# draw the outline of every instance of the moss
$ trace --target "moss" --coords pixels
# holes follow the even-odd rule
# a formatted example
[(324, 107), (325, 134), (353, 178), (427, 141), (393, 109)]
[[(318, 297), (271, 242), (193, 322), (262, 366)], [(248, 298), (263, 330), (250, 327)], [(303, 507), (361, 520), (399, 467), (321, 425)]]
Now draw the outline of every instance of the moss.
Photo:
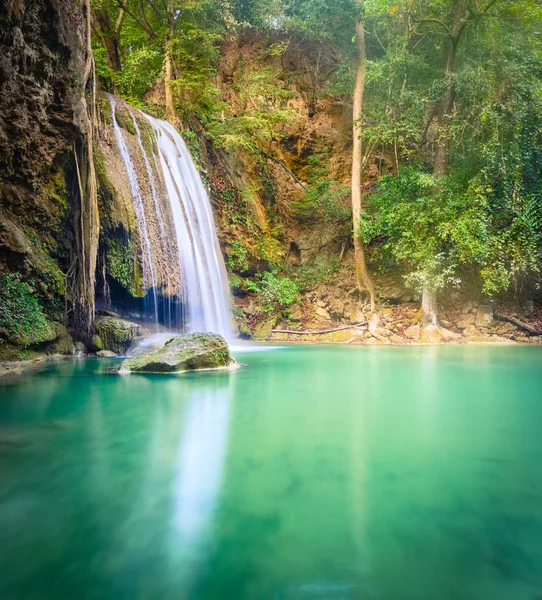
[[(135, 338), (142, 336), (145, 332), (144, 328), (136, 323), (113, 317), (100, 317), (96, 322), (97, 339), (93, 339), (93, 345), (95, 349), (100, 349), (104, 348), (122, 354), (129, 348)], [(102, 344), (102, 348), (97, 347), (100, 342)]]
[(140, 265), (136, 259), (132, 239), (127, 236), (120, 238), (106, 238), (105, 242), (106, 246), (106, 267), (108, 274), (118, 282), (134, 297), (142, 297), (146, 294), (142, 286), (142, 274)]
[(0, 278), (0, 331), (5, 339), (17, 345), (24, 347), (39, 344), (56, 339), (57, 334), (53, 326), (49, 323), (35, 294), (35, 290), (27, 283), (22, 281), (19, 274), (2, 274)]
[(208, 369), (224, 368), (235, 362), (224, 339), (220, 336), (215, 334), (203, 334), (197, 333), (178, 336), (168, 341), (162, 349), (157, 352), (144, 354), (127, 360), (122, 364), (121, 369), (137, 373), (169, 373)]

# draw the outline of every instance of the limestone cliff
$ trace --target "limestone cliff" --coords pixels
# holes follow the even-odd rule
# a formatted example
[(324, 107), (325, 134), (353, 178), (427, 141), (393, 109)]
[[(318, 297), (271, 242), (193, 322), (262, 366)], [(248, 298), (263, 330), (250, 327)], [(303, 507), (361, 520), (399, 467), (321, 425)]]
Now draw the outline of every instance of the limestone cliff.
[[(73, 246), (73, 207), (70, 201), (70, 183), (66, 183), (65, 170), (72, 157), (73, 143), (80, 138), (86, 127), (86, 110), (83, 86), (83, 75), (85, 59), (84, 22), (81, 5), (70, 0), (10, 0), (0, 4), (0, 277), (15, 274), (15, 287), (19, 278), (28, 284), (28, 295), (36, 301), (47, 319), (60, 321), (64, 319), (65, 274), (68, 270)], [(8, 306), (14, 302), (14, 298), (3, 298), (3, 310), (0, 336), (4, 346), (14, 339), (17, 317), (9, 314)]]

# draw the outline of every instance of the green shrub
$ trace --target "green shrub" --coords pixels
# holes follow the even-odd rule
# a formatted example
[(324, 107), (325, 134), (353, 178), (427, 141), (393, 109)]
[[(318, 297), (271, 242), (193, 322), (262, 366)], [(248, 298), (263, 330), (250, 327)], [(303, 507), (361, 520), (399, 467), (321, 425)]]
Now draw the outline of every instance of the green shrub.
[(42, 308), (38, 300), (33, 294), (29, 285), (21, 281), (18, 273), (0, 275), (0, 330), (9, 341), (24, 346), (36, 344), (53, 339), (55, 332), (43, 313)]
[(265, 272), (259, 277), (260, 281), (256, 282), (252, 281), (247, 281), (247, 289), (258, 294), (261, 301), (264, 306), (264, 310), (269, 313), (277, 311), (281, 312), (288, 308), (300, 300), (300, 295), (298, 285), (287, 277), (278, 277), (274, 272)]

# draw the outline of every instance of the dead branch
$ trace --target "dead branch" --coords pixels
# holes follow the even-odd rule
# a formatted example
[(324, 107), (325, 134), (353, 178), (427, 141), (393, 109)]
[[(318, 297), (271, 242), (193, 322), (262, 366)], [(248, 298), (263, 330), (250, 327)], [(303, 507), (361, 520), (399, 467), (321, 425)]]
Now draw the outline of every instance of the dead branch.
[(360, 326), (365, 324), (365, 321), (332, 329), (316, 331), (306, 331), (284, 330), (274, 329), (270, 332), (275, 333), (291, 334), (302, 335), (318, 335), (340, 331), (345, 330), (356, 328)]

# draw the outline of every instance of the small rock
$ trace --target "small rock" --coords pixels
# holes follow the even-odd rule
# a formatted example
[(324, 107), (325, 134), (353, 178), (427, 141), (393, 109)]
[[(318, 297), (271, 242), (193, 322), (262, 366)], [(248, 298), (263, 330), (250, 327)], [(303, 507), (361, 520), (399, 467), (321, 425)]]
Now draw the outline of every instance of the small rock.
[(472, 324), (470, 325), (469, 325), (464, 329), (463, 334), (468, 337), (469, 336), (475, 336), (479, 334), (480, 333), (476, 327)]
[(405, 343), (405, 339), (400, 336), (396, 334), (394, 334), (388, 339), (394, 344), (401, 344)]
[(466, 314), (470, 313), (473, 307), (473, 305), (471, 301), (469, 301), (465, 303), (462, 308), (462, 314)]
[(533, 314), (535, 309), (534, 302), (533, 300), (527, 300), (525, 304), (525, 310), (528, 315), (532, 315)]
[(331, 317), (328, 311), (324, 308), (320, 306), (317, 306), (315, 310), (316, 315), (317, 315), (327, 320), (331, 320)]
[(495, 325), (493, 328), (494, 333), (498, 334), (499, 335), (505, 335), (513, 332), (517, 330), (517, 326), (511, 323), (506, 322), (502, 322)]
[(445, 342), (448, 342), (460, 339), (461, 335), (443, 327), (440, 327), (440, 331), (442, 338)]
[(486, 327), (490, 326), (493, 322), (494, 317), (493, 313), (493, 309), (491, 306), (482, 304), (478, 306), (476, 316), (475, 322), (478, 327)]
[(368, 320), (368, 328), (369, 332), (373, 335), (375, 334), (378, 328), (380, 323), (380, 319), (378, 315), (376, 313), (372, 314), (368, 314), (367, 316)]
[(114, 357), (118, 356), (116, 353), (109, 350), (101, 350), (96, 353), (97, 358), (98, 357)]
[(418, 339), (420, 335), (420, 326), (418, 325), (414, 325), (409, 327), (403, 332), (405, 336), (411, 339)]
[(374, 334), (376, 337), (380, 336), (385, 337), (389, 337), (393, 334), (392, 333), (390, 330), (383, 328), (379, 328), (381, 327), (377, 328)]
[(420, 339), (421, 343), (428, 344), (433, 344), (440, 343), (442, 339), (440, 328), (436, 325), (431, 324), (423, 328)]

